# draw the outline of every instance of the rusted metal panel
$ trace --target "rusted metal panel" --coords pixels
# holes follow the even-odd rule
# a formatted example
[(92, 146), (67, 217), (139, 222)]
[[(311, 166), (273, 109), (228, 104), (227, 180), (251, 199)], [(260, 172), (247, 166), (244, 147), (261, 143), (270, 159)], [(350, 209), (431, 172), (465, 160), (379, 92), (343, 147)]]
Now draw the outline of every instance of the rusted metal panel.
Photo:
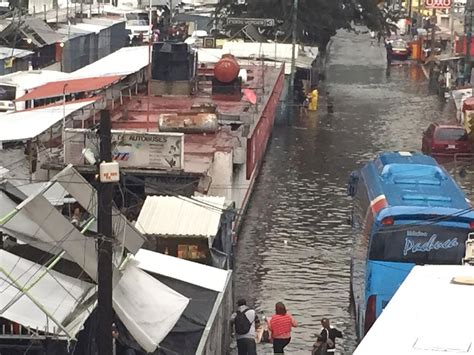
[(247, 154), (246, 177), (248, 181), (251, 178), (254, 171), (262, 161), (273, 126), (277, 109), (284, 84), (284, 67), (283, 67), (279, 77), (273, 89), (273, 91), (265, 107), (257, 124), (250, 137), (247, 138)]
[(160, 132), (171, 132), (194, 133), (213, 133), (217, 132), (218, 126), (218, 120), (216, 114), (212, 113), (182, 114), (172, 113), (165, 114), (160, 114), (158, 122)]

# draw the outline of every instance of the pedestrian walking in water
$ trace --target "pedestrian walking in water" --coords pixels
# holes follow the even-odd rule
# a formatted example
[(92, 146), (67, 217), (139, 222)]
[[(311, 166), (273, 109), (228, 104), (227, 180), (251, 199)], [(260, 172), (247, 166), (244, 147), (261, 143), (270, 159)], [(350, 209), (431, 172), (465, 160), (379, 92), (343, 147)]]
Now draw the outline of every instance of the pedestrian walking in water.
[(342, 338), (342, 332), (330, 326), (330, 321), (328, 318), (324, 318), (320, 321), (323, 328), (320, 333), (314, 346), (313, 355), (319, 355), (328, 354), (332, 355), (336, 353), (336, 338)]
[(371, 42), (371, 46), (374, 46), (374, 42), (376, 35), (374, 31), (372, 31), (370, 32)]
[(256, 335), (256, 328), (259, 324), (259, 320), (255, 311), (246, 305), (247, 303), (245, 299), (239, 299), (237, 303), (238, 308), (236, 312), (231, 315), (231, 324), (234, 326), (237, 343), (238, 355), (256, 355), (256, 343), (255, 339)]
[(381, 41), (382, 35), (381, 31), (378, 31), (377, 34), (377, 39), (379, 46)]
[(272, 316), (268, 322), (268, 326), (271, 336), (273, 342), (273, 346), (274, 354), (284, 354), (284, 348), (290, 343), (291, 339), (291, 331), (293, 327), (297, 327), (297, 323), (290, 313), (288, 313), (285, 306), (282, 302), (278, 302), (275, 306), (275, 315)]
[(334, 104), (333, 99), (330, 95), (329, 91), (326, 92), (327, 108), (327, 112), (328, 114), (332, 114), (334, 111)]
[(391, 42), (387, 42), (386, 45), (387, 64), (387, 65), (391, 65), (392, 61), (393, 52), (393, 48)]

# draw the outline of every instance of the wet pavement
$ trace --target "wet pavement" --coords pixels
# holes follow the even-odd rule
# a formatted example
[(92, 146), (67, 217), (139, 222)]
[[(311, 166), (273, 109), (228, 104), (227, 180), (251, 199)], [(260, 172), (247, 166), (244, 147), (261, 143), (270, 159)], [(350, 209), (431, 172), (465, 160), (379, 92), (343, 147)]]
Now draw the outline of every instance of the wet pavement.
[[(346, 222), (351, 203), (346, 194), (346, 183), (349, 173), (382, 150), (420, 150), (422, 131), (433, 121), (450, 121), (454, 116), (452, 109), (428, 93), (428, 84), (420, 68), (415, 65), (392, 66), (387, 72), (384, 47), (371, 46), (368, 34), (358, 35), (342, 32), (335, 37), (331, 49), (327, 80), (327, 89), (334, 100), (334, 114), (328, 116), (323, 98), (318, 113), (295, 119), (291, 126), (276, 126), (240, 237), (236, 255), (235, 282), (234, 287), (236, 299), (243, 296), (262, 314), (273, 315), (275, 302), (283, 301), (300, 325), (293, 333), (292, 341), (286, 349), (288, 354), (308, 354), (320, 328), (319, 320), (324, 316), (329, 316), (336, 327), (343, 331), (345, 338), (337, 344), (342, 354), (351, 354), (356, 346), (354, 320), (349, 307), (349, 263), (352, 244), (350, 229)], [(259, 354), (271, 353), (270, 345), (260, 345)]]

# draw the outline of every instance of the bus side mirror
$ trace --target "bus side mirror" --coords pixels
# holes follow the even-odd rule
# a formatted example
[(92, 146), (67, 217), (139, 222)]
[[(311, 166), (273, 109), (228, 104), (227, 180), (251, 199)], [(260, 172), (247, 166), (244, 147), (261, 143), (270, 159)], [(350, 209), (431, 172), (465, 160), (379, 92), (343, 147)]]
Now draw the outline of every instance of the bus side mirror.
[(348, 183), (347, 191), (347, 195), (351, 197), (354, 197), (356, 194), (357, 190), (357, 186), (359, 179), (359, 175), (357, 171), (352, 171), (354, 172), (351, 172)]

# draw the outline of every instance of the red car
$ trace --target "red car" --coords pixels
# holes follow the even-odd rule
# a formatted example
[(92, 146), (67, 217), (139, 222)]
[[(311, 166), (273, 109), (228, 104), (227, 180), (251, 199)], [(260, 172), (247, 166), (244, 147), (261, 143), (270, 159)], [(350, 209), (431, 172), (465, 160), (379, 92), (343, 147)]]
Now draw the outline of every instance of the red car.
[(455, 125), (432, 123), (423, 134), (422, 145), (422, 153), (429, 155), (437, 155), (442, 156), (460, 154), (470, 154), (473, 152), (472, 145), (464, 128), (460, 126)]
[(396, 60), (401, 60), (403, 61), (408, 59), (410, 55), (410, 48), (406, 41), (405, 41), (401, 39), (397, 39), (391, 42), (392, 50), (392, 58)]

